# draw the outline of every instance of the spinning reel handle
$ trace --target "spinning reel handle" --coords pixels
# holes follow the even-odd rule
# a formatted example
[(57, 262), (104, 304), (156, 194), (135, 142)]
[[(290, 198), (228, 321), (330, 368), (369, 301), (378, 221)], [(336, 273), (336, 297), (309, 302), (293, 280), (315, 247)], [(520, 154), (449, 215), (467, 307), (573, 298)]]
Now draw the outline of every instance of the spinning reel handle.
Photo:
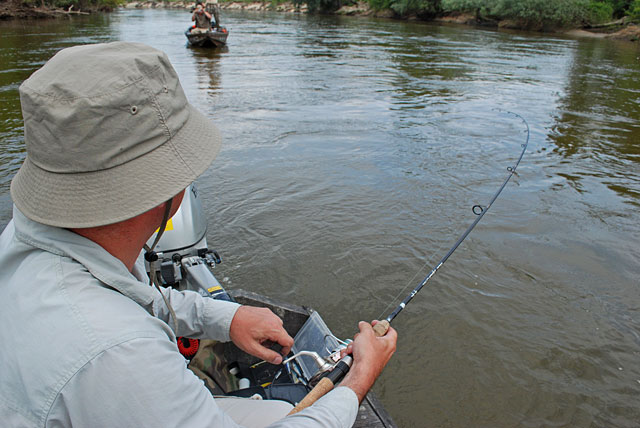
[[(301, 411), (312, 405), (314, 403), (320, 398), (332, 390), (334, 386), (348, 371), (352, 362), (352, 357), (347, 355), (340, 361), (329, 375), (322, 378), (314, 388), (290, 411), (288, 415), (292, 415)], [(389, 320), (378, 321), (373, 329), (377, 337), (381, 337), (386, 334), (390, 326)]]

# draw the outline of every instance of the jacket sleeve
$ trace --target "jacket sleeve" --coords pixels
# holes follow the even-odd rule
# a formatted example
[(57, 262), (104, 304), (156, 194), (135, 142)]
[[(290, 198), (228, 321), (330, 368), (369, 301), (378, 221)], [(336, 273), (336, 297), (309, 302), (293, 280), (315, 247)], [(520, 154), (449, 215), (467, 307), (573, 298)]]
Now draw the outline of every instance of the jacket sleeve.
[(308, 408), (300, 412), (276, 422), (270, 425), (269, 428), (308, 427), (334, 427), (347, 428), (352, 427), (356, 419), (359, 406), (358, 399), (354, 391), (347, 387), (337, 387)]
[[(232, 319), (240, 305), (236, 303), (204, 297), (194, 291), (178, 291), (167, 287), (163, 292), (174, 310), (178, 321), (178, 331), (174, 333), (178, 336), (184, 336), (194, 338), (206, 338), (226, 342), (230, 340), (229, 331)], [(170, 312), (161, 295), (155, 289), (156, 293), (153, 304), (154, 316), (164, 321), (173, 329)]]
[[(55, 397), (46, 422), (47, 427), (77, 426), (104, 427), (176, 427), (181, 426), (193, 428), (210, 427), (235, 428), (239, 426), (218, 407), (215, 400), (197, 377), (186, 368), (184, 360), (171, 341), (151, 334), (147, 337), (140, 337), (117, 344), (102, 352), (82, 366)], [(349, 388), (339, 387), (325, 396), (310, 408), (271, 424), (272, 428), (306, 427), (345, 428), (353, 424), (358, 407), (356, 395)]]
[[(183, 336), (193, 338), (206, 338), (226, 342), (230, 340), (229, 333), (231, 322), (240, 304), (207, 298), (193, 291), (178, 291), (171, 288), (167, 288), (162, 291), (176, 313), (178, 324), (178, 331), (173, 332), (178, 336)], [(168, 324), (172, 330), (174, 328), (169, 309), (157, 289), (152, 286), (153, 303), (152, 301), (153, 315)], [(142, 252), (137, 260), (132, 273), (140, 282), (148, 284), (149, 279), (145, 270)]]
[(219, 409), (211, 395), (196, 376), (186, 368), (185, 360), (178, 352), (174, 343), (166, 338), (151, 335), (126, 341), (103, 351), (80, 368), (55, 398), (47, 419), (47, 427), (178, 427), (238, 427), (235, 423)]

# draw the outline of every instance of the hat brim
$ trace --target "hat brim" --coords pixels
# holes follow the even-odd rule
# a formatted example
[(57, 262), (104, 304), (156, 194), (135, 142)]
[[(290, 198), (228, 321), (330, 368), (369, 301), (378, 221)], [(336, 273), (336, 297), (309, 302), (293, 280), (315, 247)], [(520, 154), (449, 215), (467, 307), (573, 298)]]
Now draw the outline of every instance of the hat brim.
[(190, 114), (184, 126), (169, 140), (155, 149), (131, 161), (109, 169), (94, 172), (61, 174), (49, 172), (37, 166), (27, 157), (11, 184), (11, 196), (18, 209), (26, 216), (35, 221), (52, 226), (70, 228), (82, 228), (106, 225), (132, 218), (157, 206), (179, 193), (207, 169), (220, 150), (221, 138), (219, 131), (208, 119), (189, 104)]

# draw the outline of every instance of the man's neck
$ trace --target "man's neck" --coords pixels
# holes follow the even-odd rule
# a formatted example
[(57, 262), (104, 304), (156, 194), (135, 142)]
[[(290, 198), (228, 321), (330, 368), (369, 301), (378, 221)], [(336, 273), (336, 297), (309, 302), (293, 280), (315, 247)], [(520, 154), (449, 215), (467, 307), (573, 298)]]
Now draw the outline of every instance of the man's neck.
[(145, 215), (143, 215), (118, 223), (90, 228), (70, 229), (74, 232), (96, 243), (102, 247), (113, 256), (117, 258), (131, 271), (144, 245), (156, 230), (155, 223), (145, 221)]
[[(164, 217), (166, 202), (133, 218), (107, 225), (88, 228), (74, 228), (70, 230), (96, 243), (105, 249), (109, 253), (123, 262), (129, 271), (131, 271), (144, 245), (160, 226)], [(184, 194), (184, 190), (173, 198), (169, 217), (173, 216), (181, 204)]]

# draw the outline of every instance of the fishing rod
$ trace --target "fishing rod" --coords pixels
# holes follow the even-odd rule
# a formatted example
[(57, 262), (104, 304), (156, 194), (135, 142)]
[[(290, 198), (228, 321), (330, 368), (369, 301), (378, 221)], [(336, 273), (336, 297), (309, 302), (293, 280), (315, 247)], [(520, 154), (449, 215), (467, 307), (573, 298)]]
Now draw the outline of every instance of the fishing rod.
[(407, 296), (387, 318), (374, 326), (374, 330), (378, 336), (384, 335), (388, 329), (391, 322), (406, 306), (427, 283), (450, 257), (480, 221), (501, 193), (515, 173), (520, 162), (526, 151), (529, 141), (530, 135), (530, 131), (528, 123), (523, 117), (516, 113), (507, 112), (521, 119), (526, 126), (526, 136), (525, 143), (521, 144), (522, 150), (515, 164), (512, 166), (507, 167), (508, 175), (500, 187), (492, 197), (486, 206), (482, 206), (477, 204), (472, 207), (472, 211), (477, 217), (464, 232), (444, 256), (421, 282)]
[[(486, 206), (477, 204), (472, 206), (472, 212), (476, 215), (475, 219), (444, 256), (429, 273), (385, 319), (377, 323), (373, 327), (376, 336), (380, 337), (385, 335), (389, 328), (391, 323), (396, 317), (409, 303), (415, 296), (428, 282), (449, 258), (466, 238), (488, 211), (516, 172), (518, 166), (527, 149), (530, 137), (530, 130), (529, 125), (525, 119), (519, 114), (512, 112), (505, 112), (515, 116), (521, 120), (526, 126), (526, 137), (525, 142), (521, 144), (522, 150), (515, 164), (512, 166), (507, 167), (508, 174), (501, 186), (495, 193)], [(353, 360), (351, 356), (347, 355), (336, 364), (335, 368), (324, 377), (320, 381), (308, 395), (289, 413), (290, 415), (298, 412), (309, 406), (332, 389), (337, 382), (348, 372)]]

